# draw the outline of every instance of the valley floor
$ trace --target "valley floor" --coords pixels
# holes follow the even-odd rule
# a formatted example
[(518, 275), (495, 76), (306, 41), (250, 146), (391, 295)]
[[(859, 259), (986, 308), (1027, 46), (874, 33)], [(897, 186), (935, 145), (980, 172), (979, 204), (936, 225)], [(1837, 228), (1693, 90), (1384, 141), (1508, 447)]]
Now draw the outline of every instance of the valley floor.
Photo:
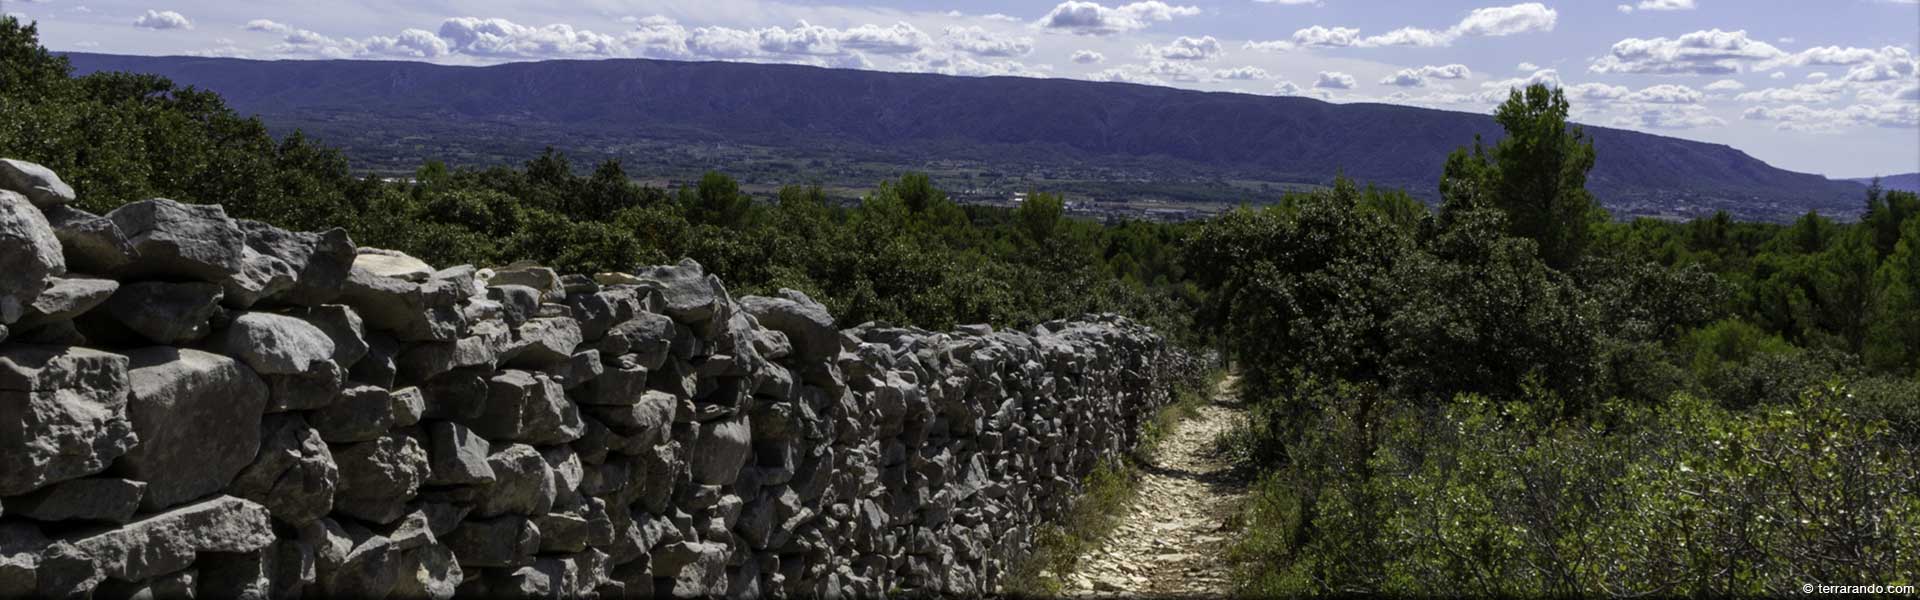
[(1192, 597), (1225, 596), (1231, 592), (1231, 569), (1223, 554), (1236, 537), (1228, 521), (1247, 494), (1248, 481), (1215, 451), (1217, 439), (1244, 420), (1245, 410), (1236, 404), (1231, 390), (1236, 379), (1229, 377), (1218, 386), (1211, 401), (1200, 408), (1196, 417), (1180, 422), (1141, 469), (1137, 492), (1120, 523), (1102, 546), (1081, 559), (1080, 568), (1065, 578), (1065, 593), (1082, 597), (1151, 595)]

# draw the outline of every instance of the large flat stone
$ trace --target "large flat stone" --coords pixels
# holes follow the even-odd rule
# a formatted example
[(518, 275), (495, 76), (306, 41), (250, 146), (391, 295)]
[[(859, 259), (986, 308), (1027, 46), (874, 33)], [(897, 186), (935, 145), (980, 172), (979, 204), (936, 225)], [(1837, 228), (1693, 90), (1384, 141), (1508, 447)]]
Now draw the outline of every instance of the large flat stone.
[(231, 358), (195, 350), (155, 347), (128, 352), (132, 367), (128, 376), (133, 391), (127, 412), (141, 442), (118, 461), (115, 468), (121, 475), (150, 483), (141, 504), (144, 511), (158, 511), (224, 489), (242, 469), (254, 461), (260, 442), (259, 430), (268, 395), (268, 387), (251, 369)]
[(64, 254), (51, 226), (43, 214), (24, 197), (14, 192), (0, 190), (0, 325), (10, 324), (19, 319), (34, 300), (48, 286), (48, 278), (64, 275), (67, 271)]
[(218, 205), (190, 205), (166, 199), (151, 199), (123, 205), (107, 215), (125, 235), (138, 253), (133, 261), (117, 270), (114, 275), (144, 278), (183, 278), (218, 284), (241, 271), (245, 238), (235, 221)]

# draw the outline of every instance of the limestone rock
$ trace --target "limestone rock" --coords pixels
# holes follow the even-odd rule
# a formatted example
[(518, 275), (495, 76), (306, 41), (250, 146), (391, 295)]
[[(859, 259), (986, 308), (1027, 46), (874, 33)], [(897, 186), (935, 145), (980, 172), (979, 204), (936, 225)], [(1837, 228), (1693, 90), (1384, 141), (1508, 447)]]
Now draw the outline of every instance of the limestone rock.
[(375, 440), (334, 448), (333, 452), (340, 471), (340, 483), (335, 495), (335, 512), (375, 523), (391, 523), (406, 514), (406, 503), (412, 499), (428, 476), (430, 467), (427, 454), (413, 438), (402, 435), (391, 434)]
[(352, 265), (356, 269), (361, 269), (378, 276), (387, 277), (415, 283), (427, 281), (435, 270), (432, 266), (403, 252), (369, 247), (362, 247), (357, 249)]
[(427, 428), (430, 436), (431, 475), (427, 483), (434, 485), (488, 484), (496, 481), (496, 476), (488, 462), (491, 452), (489, 442), (462, 425), (454, 422), (441, 421), (430, 424)]
[(306, 321), (294, 317), (264, 312), (238, 313), (226, 328), (210, 340), (210, 348), (242, 360), (256, 372), (265, 375), (286, 375), (306, 373), (315, 368), (316, 363), (330, 361), (335, 353), (334, 343), (326, 333)]
[(701, 423), (697, 444), (689, 457), (694, 481), (710, 485), (723, 485), (731, 483), (736, 479), (750, 454), (751, 429), (744, 415)]
[(435, 543), (404, 553), (401, 558), (401, 577), (391, 592), (391, 598), (406, 600), (449, 600), (454, 597), (456, 590), (464, 580), (465, 575), (453, 552), (445, 546)]
[(516, 342), (501, 357), (503, 362), (512, 366), (537, 368), (568, 360), (584, 339), (579, 322), (570, 318), (534, 318), (520, 325), (515, 331)]
[(131, 263), (138, 255), (138, 251), (127, 237), (112, 220), (71, 206), (62, 206), (42, 210), (62, 248), (69, 269), (80, 272), (99, 273), (113, 273)]
[(101, 279), (77, 278), (48, 278), (49, 285), (27, 307), (27, 311), (15, 325), (23, 330), (48, 323), (68, 321), (102, 304), (118, 290), (120, 285), (117, 281)]
[(369, 344), (366, 339), (364, 322), (350, 306), (329, 304), (316, 307), (299, 316), (328, 336), (335, 350), (331, 360), (343, 369), (350, 369), (369, 352)]
[(114, 275), (125, 277), (156, 278), (183, 278), (217, 284), (240, 272), (246, 238), (235, 222), (218, 205), (189, 205), (166, 199), (151, 199), (121, 206), (106, 216), (116, 224), (138, 253), (133, 261), (117, 270)]
[(458, 308), (444, 298), (430, 298), (420, 284), (381, 275), (356, 267), (344, 285), (340, 301), (354, 308), (369, 328), (389, 333), (400, 341), (452, 341), (458, 338), (465, 322)]
[(116, 322), (150, 342), (164, 345), (187, 344), (206, 336), (209, 331), (209, 321), (218, 311), (223, 292), (219, 285), (208, 283), (137, 282), (122, 285), (105, 303), (104, 310)]
[(482, 414), (468, 422), (469, 426), (487, 438), (526, 442), (533, 444), (560, 444), (579, 439), (585, 432), (585, 424), (576, 405), (566, 397), (564, 390), (551, 378), (522, 371), (505, 371), (489, 380), (486, 404)]
[(143, 482), (111, 478), (82, 478), (56, 483), (25, 496), (8, 498), (6, 502), (7, 513), (41, 521), (60, 521), (77, 520), (125, 523), (131, 520), (136, 511), (147, 484)]
[(263, 298), (269, 298), (278, 303), (312, 307), (332, 302), (339, 296), (356, 260), (356, 248), (343, 229), (336, 228), (321, 232), (289, 232), (265, 223), (248, 220), (237, 220), (238, 226), (244, 232), (247, 251), (263, 259), (261, 263), (285, 265), (291, 278), (285, 285), (271, 285), (272, 290), (259, 294)]
[(524, 444), (512, 444), (490, 455), (486, 463), (497, 478), (476, 507), (475, 515), (489, 517), (510, 513), (530, 516), (544, 514), (552, 508), (557, 492), (554, 474), (538, 450)]
[[(253, 502), (229, 496), (219, 496), (143, 518), (119, 528), (60, 540), (69, 547), (62, 565), (49, 567), (66, 573), (42, 573), (43, 578), (96, 583), (107, 578), (123, 581), (141, 581), (181, 571), (189, 567), (200, 553), (246, 553), (266, 549), (275, 540), (266, 508)], [(72, 587), (84, 589), (92, 586), (84, 583)]]
[(22, 494), (48, 484), (100, 472), (140, 440), (127, 413), (131, 386), (128, 375), (129, 361), (123, 356), (79, 348), (38, 347), (17, 345), (0, 346), (0, 497)]
[(150, 483), (140, 505), (145, 512), (161, 510), (225, 488), (241, 470), (254, 461), (260, 442), (259, 429), (268, 394), (266, 385), (248, 367), (230, 358), (195, 350), (157, 347), (128, 352), (132, 367), (128, 375), (132, 391), (127, 412), (140, 442), (116, 463), (116, 470), (128, 477)]
[(748, 296), (740, 300), (741, 306), (763, 326), (784, 333), (794, 345), (798, 358), (804, 361), (831, 359), (840, 352), (841, 334), (835, 327), (834, 319), (823, 306), (798, 291), (782, 289), (778, 298)]
[(488, 281), (488, 286), (502, 286), (509, 285), (524, 286), (539, 292), (541, 301), (553, 301), (564, 297), (564, 290), (560, 277), (553, 269), (535, 266), (521, 266), (519, 267), (501, 267), (493, 269), (493, 275)]
[(383, 388), (371, 386), (360, 386), (345, 391), (335, 401), (311, 414), (311, 423), (323, 439), (330, 443), (348, 443), (369, 441), (382, 437), (394, 426), (391, 392)]
[(12, 159), (0, 159), (0, 189), (16, 192), (26, 197), (34, 206), (43, 210), (72, 203), (76, 198), (75, 191), (51, 170), (38, 164)]
[(465, 521), (445, 538), (444, 543), (455, 554), (461, 567), (508, 567), (530, 564), (541, 543), (541, 533), (531, 520), (519, 515), (508, 515), (497, 518)]
[(635, 274), (663, 294), (665, 301), (665, 312), (675, 320), (684, 323), (701, 322), (713, 317), (724, 293), (716, 287), (699, 264), (691, 259), (687, 259), (674, 266), (656, 266), (643, 269)]
[(34, 300), (48, 286), (47, 278), (65, 275), (66, 262), (59, 242), (46, 218), (25, 197), (13, 192), (0, 190), (0, 325), (10, 324), (19, 319)]
[(329, 448), (318, 432), (296, 413), (266, 416), (261, 427), (261, 448), (254, 462), (239, 473), (228, 492), (267, 506), (274, 518), (294, 526), (301, 526), (323, 517), (332, 510), (334, 494), (339, 482), (339, 472)]

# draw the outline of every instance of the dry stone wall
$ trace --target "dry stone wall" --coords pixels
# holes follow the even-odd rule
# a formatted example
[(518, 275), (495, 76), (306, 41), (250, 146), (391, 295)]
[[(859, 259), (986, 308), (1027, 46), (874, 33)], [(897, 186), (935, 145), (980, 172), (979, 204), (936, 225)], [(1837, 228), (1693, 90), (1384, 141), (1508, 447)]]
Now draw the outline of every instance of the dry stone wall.
[(96, 216), (70, 206), (74, 192), (36, 164), (0, 162), (0, 597), (303, 597), (802, 597), (991, 592), (1008, 564), (1028, 550), (1037, 524), (1066, 508), (1084, 474), (1133, 445), (1142, 422), (1195, 366), (1144, 326), (1110, 315), (1051, 322), (1022, 333), (974, 325), (949, 334), (871, 324), (841, 330), (823, 307), (798, 292), (735, 299), (695, 262), (592, 277), (564, 276), (536, 266), (434, 268), (406, 255), (356, 247), (341, 230), (302, 234), (227, 216), (221, 208), (154, 198)]

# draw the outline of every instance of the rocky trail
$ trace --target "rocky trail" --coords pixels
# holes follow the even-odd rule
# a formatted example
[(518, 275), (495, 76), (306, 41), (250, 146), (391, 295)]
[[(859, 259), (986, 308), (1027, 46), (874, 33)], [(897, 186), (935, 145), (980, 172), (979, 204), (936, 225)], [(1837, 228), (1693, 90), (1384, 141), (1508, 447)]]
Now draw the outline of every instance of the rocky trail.
[(1197, 415), (1178, 424), (1141, 471), (1139, 488), (1124, 517), (1102, 547), (1083, 557), (1077, 571), (1066, 578), (1067, 592), (1086, 598), (1112, 595), (1139, 596), (1220, 597), (1232, 592), (1230, 568), (1223, 554), (1236, 537), (1227, 522), (1247, 492), (1248, 480), (1215, 452), (1216, 440), (1246, 418), (1244, 408), (1237, 404), (1231, 392), (1236, 379), (1229, 377), (1218, 386), (1211, 401), (1200, 408)]

